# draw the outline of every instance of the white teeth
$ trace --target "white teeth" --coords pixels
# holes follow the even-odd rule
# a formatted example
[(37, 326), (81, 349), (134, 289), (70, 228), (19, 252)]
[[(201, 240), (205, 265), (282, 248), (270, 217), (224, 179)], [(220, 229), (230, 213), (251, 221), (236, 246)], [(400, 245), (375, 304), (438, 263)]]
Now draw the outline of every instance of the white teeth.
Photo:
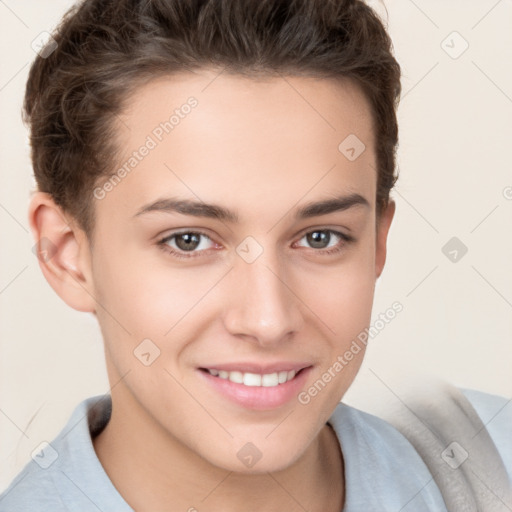
[(228, 379), (232, 381), (232, 382), (239, 383), (239, 384), (243, 383), (244, 379), (243, 373), (238, 371), (231, 371), (233, 372), (229, 372), (229, 374)]
[(279, 382), (278, 379), (278, 373), (274, 373), (272, 374), (264, 374), (262, 377), (262, 386), (267, 387), (277, 386)]
[(283, 371), (267, 374), (256, 374), (248, 372), (243, 373), (239, 371), (231, 371), (231, 372), (213, 369), (208, 369), (208, 371), (211, 375), (234, 382), (234, 383), (243, 384), (250, 387), (274, 387), (280, 384), (282, 384), (294, 378), (297, 372), (293, 370), (287, 371)]
[(244, 373), (243, 376), (243, 384), (247, 386), (261, 386), (262, 376), (258, 374), (248, 373)]

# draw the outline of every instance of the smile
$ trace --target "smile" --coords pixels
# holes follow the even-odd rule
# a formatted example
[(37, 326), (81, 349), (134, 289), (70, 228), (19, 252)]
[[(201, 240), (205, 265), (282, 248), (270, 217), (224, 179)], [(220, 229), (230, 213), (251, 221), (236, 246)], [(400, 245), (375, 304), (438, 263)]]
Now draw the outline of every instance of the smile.
[(256, 365), (249, 364), (243, 365), (231, 365), (220, 368), (198, 368), (198, 373), (205, 384), (217, 394), (231, 402), (246, 409), (259, 410), (271, 410), (292, 403), (303, 388), (313, 367), (306, 364), (277, 364), (266, 368)]
[(271, 373), (263, 374), (235, 371), (229, 371), (213, 369), (206, 369), (210, 374), (219, 378), (228, 380), (235, 383), (251, 387), (259, 386), (266, 387), (273, 387), (287, 382), (293, 379), (297, 372), (293, 370), (287, 371), (282, 371)]

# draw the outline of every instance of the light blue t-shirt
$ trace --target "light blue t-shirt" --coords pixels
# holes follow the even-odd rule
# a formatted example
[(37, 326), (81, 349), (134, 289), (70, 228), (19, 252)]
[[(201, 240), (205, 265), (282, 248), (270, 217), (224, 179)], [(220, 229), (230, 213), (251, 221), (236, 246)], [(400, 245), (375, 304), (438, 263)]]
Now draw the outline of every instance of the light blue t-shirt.
[[(108, 423), (111, 412), (111, 395), (99, 395), (85, 400), (76, 407), (67, 424), (53, 441), (44, 447), (23, 469), (0, 496), (0, 512), (134, 512), (111, 482), (94, 451), (92, 440)], [(447, 512), (443, 499), (430, 471), (413, 446), (398, 430), (380, 418), (340, 402), (329, 420), (337, 436), (343, 453), (345, 468), (345, 505), (342, 512)], [(505, 398), (475, 391), (464, 391), (486, 427), (501, 456), (510, 480), (512, 473), (512, 402)]]

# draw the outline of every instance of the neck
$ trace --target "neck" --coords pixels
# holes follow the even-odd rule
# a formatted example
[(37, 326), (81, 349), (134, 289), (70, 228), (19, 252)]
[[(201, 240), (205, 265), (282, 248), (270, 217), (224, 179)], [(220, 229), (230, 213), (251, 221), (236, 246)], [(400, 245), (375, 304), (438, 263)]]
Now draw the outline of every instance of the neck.
[(249, 511), (307, 511), (341, 512), (344, 500), (344, 481), (342, 455), (335, 432), (326, 424), (300, 458), (284, 470), (259, 474), (247, 474), (237, 473), (214, 466), (164, 431), (134, 400), (121, 402), (126, 406), (119, 406), (113, 395), (112, 417), (106, 427), (93, 441), (95, 451), (112, 483), (130, 506), (139, 512), (198, 511), (206, 509), (212, 512)]

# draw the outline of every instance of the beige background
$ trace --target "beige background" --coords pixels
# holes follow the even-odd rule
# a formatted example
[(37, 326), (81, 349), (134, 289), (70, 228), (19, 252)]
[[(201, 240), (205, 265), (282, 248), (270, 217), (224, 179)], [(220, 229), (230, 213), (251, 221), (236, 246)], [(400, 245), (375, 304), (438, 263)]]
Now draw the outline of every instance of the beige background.
[[(457, 385), (512, 397), (512, 160), (510, 156), (512, 127), (512, 1), (508, 0), (391, 0), (386, 3), (389, 15), (389, 28), (403, 72), (403, 98), (399, 112), (401, 131), (399, 157), (400, 181), (393, 195), (397, 203), (397, 213), (390, 234), (387, 266), (377, 286), (374, 308), (374, 319), (398, 300), (404, 309), (371, 340), (364, 365), (345, 401), (371, 411), (375, 403), (401, 393), (400, 379), (422, 374), (441, 377)], [(1, 257), (0, 274), (1, 337), (0, 344), (0, 489), (4, 488), (43, 440), (52, 441), (78, 402), (88, 396), (108, 392), (100, 333), (93, 316), (72, 310), (61, 301), (45, 281), (32, 250), (34, 242), (29, 234), (26, 209), (33, 182), (28, 154), (26, 131), (21, 122), (20, 110), (29, 64), (35, 56), (30, 44), (43, 30), (51, 30), (71, 1), (2, 0), (0, 4), (2, 66), (0, 70), (0, 163), (1, 167), (0, 208)], [(451, 262), (440, 249), (455, 235), (469, 250), (458, 262)], [(465, 39), (470, 47), (459, 57)]]

